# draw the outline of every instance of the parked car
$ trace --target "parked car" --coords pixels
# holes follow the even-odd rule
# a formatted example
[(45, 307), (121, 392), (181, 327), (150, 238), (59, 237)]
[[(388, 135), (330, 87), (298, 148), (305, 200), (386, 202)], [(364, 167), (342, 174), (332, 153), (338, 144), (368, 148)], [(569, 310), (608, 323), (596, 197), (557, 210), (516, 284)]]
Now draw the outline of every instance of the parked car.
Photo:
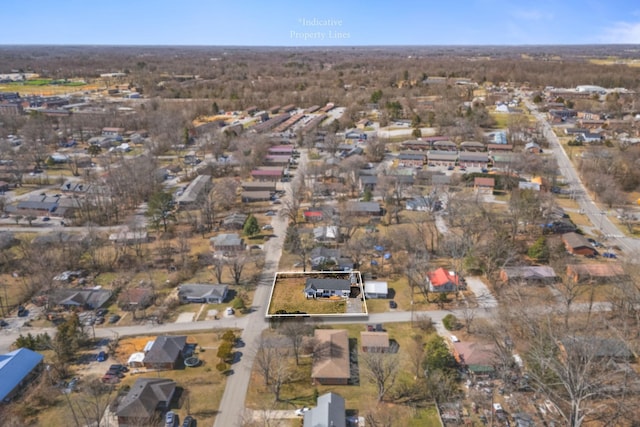
[(76, 387), (79, 380), (79, 378), (75, 377), (71, 380), (70, 380), (66, 387), (63, 391), (64, 394), (69, 394), (74, 391)]
[(108, 322), (109, 324), (113, 324), (119, 321), (120, 320), (120, 316), (116, 314), (114, 314), (110, 316)]
[(271, 211), (268, 211), (264, 214), (267, 216), (274, 216), (276, 215), (275, 212), (270, 210)]
[(105, 374), (101, 379), (102, 382), (104, 383), (111, 384), (115, 384), (119, 382), (120, 380), (118, 377), (118, 376), (110, 374)]
[(272, 230), (274, 229), (272, 225), (269, 224), (262, 226), (262, 230)]
[(107, 357), (108, 357), (105, 351), (100, 351), (97, 356), (97, 360), (98, 362), (102, 362), (106, 361)]
[(98, 324), (99, 325), (104, 323), (105, 322), (105, 318), (103, 317), (97, 317), (95, 320), (95, 324)]
[(609, 252), (605, 252), (602, 254), (604, 258), (615, 259), (617, 258), (617, 255), (615, 253)]
[(308, 407), (303, 407), (295, 410), (295, 414), (298, 416), (304, 416), (304, 413), (310, 410), (310, 408)]
[(166, 413), (165, 420), (165, 427), (174, 427), (178, 425), (179, 423), (179, 418), (177, 414), (172, 411), (170, 411)]
[(106, 316), (104, 315), (108, 314), (108, 310), (104, 308), (99, 308), (101, 309), (96, 310), (96, 316)]
[(0, 327), (5, 327), (9, 325), (10, 324), (3, 319), (0, 319)]
[(397, 304), (394, 300), (390, 300), (389, 302), (389, 306), (391, 309), (395, 309), (397, 308)]
[(18, 314), (17, 312), (18, 317), (24, 317), (28, 316), (28, 310), (23, 306), (19, 306), (18, 309)]
[(42, 218), (42, 222), (43, 221), (45, 222), (50, 221), (50, 217), (46, 217), (46, 216)]
[(113, 364), (109, 367), (109, 371), (110, 370), (122, 372), (129, 372), (129, 368), (127, 366), (120, 364)]
[(194, 421), (195, 423), (195, 421), (193, 417), (189, 415), (187, 415), (184, 420), (182, 426), (183, 427), (195, 427)]

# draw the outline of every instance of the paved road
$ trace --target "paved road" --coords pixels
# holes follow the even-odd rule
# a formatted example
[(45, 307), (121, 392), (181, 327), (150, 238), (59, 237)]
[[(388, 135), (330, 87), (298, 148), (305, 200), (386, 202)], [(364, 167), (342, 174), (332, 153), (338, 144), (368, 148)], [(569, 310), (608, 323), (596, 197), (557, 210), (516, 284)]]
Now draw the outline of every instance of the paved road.
[(602, 234), (606, 239), (608, 245), (616, 245), (622, 249), (630, 260), (635, 257), (640, 249), (640, 240), (635, 238), (625, 236), (609, 218), (606, 211), (597, 205), (580, 179), (579, 175), (564, 148), (555, 134), (551, 126), (546, 119), (545, 115), (537, 110), (537, 108), (528, 98), (523, 97), (526, 107), (531, 111), (543, 128), (543, 132), (558, 163), (559, 169), (561, 173), (569, 184), (571, 192), (576, 195), (576, 200), (581, 209), (591, 222)]

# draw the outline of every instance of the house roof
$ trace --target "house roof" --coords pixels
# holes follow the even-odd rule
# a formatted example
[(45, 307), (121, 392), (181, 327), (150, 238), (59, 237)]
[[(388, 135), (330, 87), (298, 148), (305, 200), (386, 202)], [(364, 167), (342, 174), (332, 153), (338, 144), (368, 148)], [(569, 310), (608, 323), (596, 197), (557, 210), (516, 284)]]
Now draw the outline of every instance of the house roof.
[(311, 377), (316, 378), (347, 379), (351, 377), (350, 367), (349, 352), (348, 335), (346, 330), (322, 329), (316, 329), (314, 333), (314, 337), (316, 341)]
[(118, 296), (118, 299), (121, 303), (129, 305), (146, 306), (150, 305), (152, 301), (154, 292), (153, 288), (149, 287), (139, 287), (137, 288), (127, 288), (121, 291)]
[(317, 406), (309, 411), (305, 412), (303, 422), (303, 427), (316, 427), (321, 426), (344, 427), (346, 426), (346, 421), (345, 402), (344, 398), (337, 394), (333, 393), (325, 393), (327, 394), (320, 395), (317, 400)]
[(149, 418), (153, 416), (160, 403), (168, 402), (173, 395), (176, 387), (176, 383), (170, 379), (160, 378), (138, 378), (118, 406), (117, 415), (121, 417)]
[(623, 276), (625, 275), (624, 269), (621, 264), (613, 263), (607, 263), (605, 264), (575, 264), (567, 265), (567, 273), (576, 275), (579, 277), (585, 277), (604, 278), (611, 277), (611, 278)]
[(555, 279), (557, 277), (553, 268), (549, 266), (519, 266), (515, 267), (505, 267), (502, 269), (510, 280), (514, 279), (535, 280)]
[(585, 247), (593, 249), (593, 248), (589, 241), (582, 235), (574, 232), (562, 234), (562, 238), (566, 245), (574, 249)]
[(220, 299), (224, 299), (228, 290), (228, 285), (198, 284), (183, 284), (179, 286), (178, 295), (183, 298), (205, 298), (212, 297)]
[(455, 161), (458, 157), (458, 153), (454, 151), (443, 151), (429, 150), (427, 154), (429, 161)]
[(210, 244), (216, 247), (241, 246), (243, 243), (243, 239), (236, 233), (224, 233), (210, 238)]
[(384, 281), (366, 281), (364, 285), (365, 293), (385, 294), (385, 296), (388, 292), (388, 283)]
[(363, 202), (351, 201), (347, 203), (347, 210), (351, 212), (357, 212), (378, 213), (380, 210), (380, 204), (377, 202)]
[(144, 363), (175, 363), (186, 344), (186, 336), (158, 336), (156, 339), (150, 349), (145, 356)]
[(199, 175), (190, 183), (182, 194), (178, 196), (177, 201), (179, 204), (192, 203), (196, 201), (200, 196), (204, 192), (208, 190), (212, 184), (211, 183), (211, 175)]
[(222, 222), (223, 226), (238, 225), (242, 227), (248, 217), (248, 215), (243, 213), (237, 213), (237, 212), (231, 214), (224, 218)]
[(456, 285), (458, 285), (458, 276), (451, 272), (442, 268), (438, 268), (437, 270), (433, 271), (427, 273), (428, 279), (432, 286), (437, 287), (445, 285), (449, 283)]
[(322, 278), (307, 278), (305, 285), (305, 292), (309, 291), (326, 290), (350, 290), (351, 284), (349, 280), (344, 279)]
[(389, 336), (387, 332), (375, 332), (363, 331), (360, 333), (361, 339), (361, 347), (366, 347), (381, 348), (385, 349), (389, 347)]
[(485, 162), (488, 162), (488, 154), (485, 152), (473, 152), (463, 151), (459, 153), (459, 160), (462, 161)]
[(101, 289), (60, 289), (53, 292), (51, 299), (54, 304), (65, 306), (77, 306), (81, 307), (86, 306), (96, 309), (104, 305), (108, 301), (112, 294), (111, 290)]
[(474, 180), (474, 186), (487, 187), (494, 187), (495, 185), (495, 180), (494, 178), (482, 177), (475, 177)]
[(454, 348), (459, 362), (468, 365), (492, 366), (494, 362), (495, 345), (491, 344), (486, 344), (470, 341), (465, 342), (457, 342), (453, 343)]
[(573, 357), (583, 355), (592, 355), (598, 358), (622, 358), (627, 359), (632, 357), (633, 355), (624, 341), (613, 338), (603, 338), (591, 336), (570, 336), (561, 340), (561, 344), (566, 353), (573, 353), (568, 356)]
[(251, 175), (254, 176), (280, 176), (284, 173), (282, 169), (257, 169), (251, 171)]
[(0, 401), (4, 400), (23, 380), (27, 376), (29, 375), (38, 364), (42, 362), (43, 358), (41, 354), (25, 348), (21, 348), (8, 353), (0, 355), (0, 386)]

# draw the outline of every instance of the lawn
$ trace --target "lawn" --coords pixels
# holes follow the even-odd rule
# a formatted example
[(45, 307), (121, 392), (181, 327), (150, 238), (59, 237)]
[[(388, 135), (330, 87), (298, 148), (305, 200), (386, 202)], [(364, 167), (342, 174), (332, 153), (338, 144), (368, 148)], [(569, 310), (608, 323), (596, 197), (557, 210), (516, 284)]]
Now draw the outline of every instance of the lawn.
[(310, 314), (340, 314), (345, 313), (346, 307), (346, 303), (343, 299), (335, 300), (330, 300), (329, 298), (307, 299), (303, 291), (305, 284), (305, 278), (301, 276), (298, 278), (279, 278), (274, 286), (273, 292), (268, 311), (269, 314), (275, 314), (282, 309), (288, 312), (295, 312), (297, 311)]

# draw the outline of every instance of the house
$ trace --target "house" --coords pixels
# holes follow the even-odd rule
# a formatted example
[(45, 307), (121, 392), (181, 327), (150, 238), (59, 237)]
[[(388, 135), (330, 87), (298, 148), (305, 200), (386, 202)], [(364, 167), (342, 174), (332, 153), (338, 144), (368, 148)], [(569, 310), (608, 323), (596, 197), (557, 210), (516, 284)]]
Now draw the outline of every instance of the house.
[(426, 151), (430, 149), (431, 149), (431, 143), (427, 141), (421, 140), (407, 140), (409, 141), (405, 141), (401, 144), (404, 149), (422, 151)]
[(346, 205), (346, 211), (350, 214), (361, 216), (380, 216), (383, 214), (379, 202), (367, 202), (349, 201)]
[(443, 151), (429, 150), (427, 153), (428, 162), (430, 166), (444, 166), (446, 167), (451, 166), (455, 166), (456, 162), (458, 158), (458, 153), (454, 151)]
[(512, 170), (511, 165), (515, 163), (516, 159), (515, 153), (500, 152), (492, 155), (493, 164), (494, 168), (505, 170)]
[(75, 309), (94, 310), (100, 308), (111, 298), (112, 292), (111, 290), (101, 289), (58, 289), (53, 291), (50, 297), (50, 306), (59, 306), (68, 309)]
[(160, 336), (155, 339), (145, 355), (143, 362), (144, 366), (148, 369), (165, 370), (171, 370), (180, 367), (183, 361), (183, 353), (186, 343), (186, 336)]
[(579, 255), (592, 256), (597, 255), (597, 251), (595, 249), (587, 239), (582, 235), (575, 232), (570, 232), (562, 235), (562, 240), (564, 244), (567, 251), (571, 254), (575, 255)]
[(176, 384), (173, 380), (162, 378), (138, 378), (118, 405), (116, 412), (119, 427), (131, 427), (145, 425), (156, 425), (159, 421), (164, 413), (170, 406), (170, 404), (176, 390)]
[(283, 178), (284, 174), (284, 170), (281, 166), (276, 169), (266, 169), (262, 168), (251, 170), (251, 177), (258, 181), (266, 181), (275, 182), (279, 181)]
[(550, 284), (557, 280), (557, 276), (551, 266), (518, 266), (516, 267), (505, 267), (500, 270), (500, 279), (506, 283), (523, 282), (529, 284), (537, 284), (541, 285)]
[(538, 154), (542, 153), (542, 149), (539, 144), (538, 144), (534, 142), (527, 142), (529, 143), (525, 144), (524, 150), (529, 153)]
[(604, 137), (599, 133), (594, 133), (586, 131), (586, 132), (579, 133), (576, 137), (576, 141), (586, 143), (599, 143), (603, 141)]
[(244, 240), (236, 233), (224, 233), (210, 238), (210, 244), (213, 250), (217, 252), (238, 252), (243, 251), (246, 247)]
[(419, 196), (421, 197), (416, 197), (405, 202), (405, 209), (410, 211), (433, 212), (437, 211), (442, 209), (442, 202), (438, 198), (430, 196)]
[(633, 359), (633, 354), (624, 341), (614, 338), (603, 338), (590, 336), (569, 336), (561, 340), (558, 344), (562, 357), (569, 358), (569, 360), (575, 360), (576, 358), (591, 357), (601, 360), (606, 359), (610, 359), (616, 361), (628, 361)]
[(378, 183), (378, 175), (366, 175), (360, 174), (358, 180), (359, 178), (359, 189), (362, 191), (371, 191), (371, 192), (375, 191), (376, 187)]
[(137, 244), (146, 243), (150, 241), (147, 231), (143, 230), (130, 231), (124, 230), (119, 231), (121, 232), (110, 234), (108, 238), (112, 243), (119, 245), (133, 245)]
[(486, 168), (488, 164), (489, 158), (488, 154), (485, 152), (474, 152), (464, 151), (459, 153), (459, 157), (458, 162), (459, 166), (464, 167), (475, 167)]
[(415, 152), (402, 152), (397, 157), (399, 167), (418, 168), (422, 168), (426, 162), (427, 158), (425, 153)]
[(348, 298), (351, 292), (351, 281), (344, 279), (322, 278), (306, 278), (304, 291), (306, 298), (326, 298), (336, 296), (344, 298)]
[(487, 144), (487, 150), (490, 152), (511, 152), (513, 149), (513, 145), (509, 144)]
[(269, 165), (278, 166), (286, 166), (290, 164), (292, 157), (289, 155), (280, 155), (270, 154), (265, 157), (265, 164)]
[(138, 287), (136, 288), (126, 288), (121, 291), (118, 296), (118, 306), (127, 311), (133, 311), (139, 309), (145, 309), (152, 305), (155, 298), (155, 294), (152, 287)]
[(276, 192), (276, 186), (275, 182), (248, 181), (241, 183), (242, 191), (267, 191), (271, 193)]
[(365, 298), (374, 299), (387, 298), (388, 294), (388, 283), (384, 281), (365, 281), (364, 286)]
[(339, 228), (336, 226), (322, 226), (320, 227), (315, 227), (313, 230), (314, 240), (319, 242), (334, 241), (338, 239), (340, 235), (339, 232)]
[(496, 349), (495, 345), (470, 341), (465, 342), (453, 342), (453, 354), (457, 362), (462, 365), (467, 367), (470, 372), (474, 374), (491, 374), (494, 370), (494, 356), (496, 353)]
[(593, 283), (610, 283), (623, 281), (629, 279), (622, 265), (617, 263), (607, 263), (605, 264), (567, 264), (566, 271), (567, 278), (577, 283), (582, 283), (586, 282)]
[(482, 177), (475, 177), (474, 180), (474, 189), (477, 191), (489, 192), (493, 192), (493, 190), (495, 186), (495, 180), (494, 178)]
[(239, 213), (235, 212), (225, 217), (222, 221), (221, 225), (223, 229), (230, 230), (230, 229), (241, 230), (242, 229), (249, 215), (243, 213)]
[(273, 146), (268, 148), (268, 151), (269, 155), (284, 156), (286, 156), (290, 157), (294, 154), (295, 150), (294, 146), (289, 144), (290, 145), (279, 145)]
[(327, 206), (319, 208), (320, 207), (313, 208), (309, 208), (303, 212), (303, 216), (307, 222), (319, 222), (326, 219), (330, 219), (334, 214), (333, 208)]
[(389, 336), (387, 332), (363, 331), (360, 334), (361, 342), (361, 346), (362, 352), (385, 353), (389, 351)]
[(200, 175), (191, 182), (189, 184), (182, 194), (177, 197), (176, 202), (179, 207), (192, 207), (196, 205), (207, 196), (212, 187), (211, 179), (211, 175)]
[(445, 151), (451, 151), (456, 152), (457, 150), (457, 145), (453, 142), (449, 140), (441, 140), (439, 141), (435, 141), (432, 145), (434, 150)]
[(520, 181), (518, 183), (518, 189), (521, 190), (525, 190), (540, 191), (541, 189), (541, 184), (536, 182)]
[(316, 329), (314, 332), (314, 347), (311, 377), (313, 385), (347, 385), (351, 376), (348, 334), (346, 330), (334, 329)]
[(268, 191), (243, 191), (241, 195), (241, 200), (243, 203), (247, 203), (265, 201), (269, 201), (271, 198), (271, 193)]
[(427, 274), (426, 280), (431, 292), (455, 292), (462, 288), (459, 276), (455, 274), (455, 272), (446, 270), (443, 268), (438, 268), (437, 270), (429, 272)]
[(44, 356), (26, 348), (21, 348), (11, 352), (0, 355), (0, 391), (0, 402), (4, 403), (8, 403), (20, 393), (29, 382), (35, 378), (40, 371)]
[(195, 284), (183, 284), (178, 287), (178, 296), (181, 303), (198, 303), (219, 304), (223, 303), (227, 296), (229, 285)]
[(304, 413), (303, 427), (317, 427), (321, 426), (342, 427), (346, 427), (346, 419), (345, 402), (344, 398), (337, 394), (331, 392), (318, 396), (317, 401), (317, 406)]
[(482, 143), (477, 141), (463, 141), (460, 145), (460, 149), (464, 151), (477, 152), (484, 151), (486, 150), (486, 146)]
[(332, 249), (320, 246), (313, 249), (309, 255), (312, 270), (319, 271), (327, 271), (331, 270), (344, 271), (349, 271), (353, 270), (355, 266), (354, 262), (351, 258), (342, 255), (340, 249)]

